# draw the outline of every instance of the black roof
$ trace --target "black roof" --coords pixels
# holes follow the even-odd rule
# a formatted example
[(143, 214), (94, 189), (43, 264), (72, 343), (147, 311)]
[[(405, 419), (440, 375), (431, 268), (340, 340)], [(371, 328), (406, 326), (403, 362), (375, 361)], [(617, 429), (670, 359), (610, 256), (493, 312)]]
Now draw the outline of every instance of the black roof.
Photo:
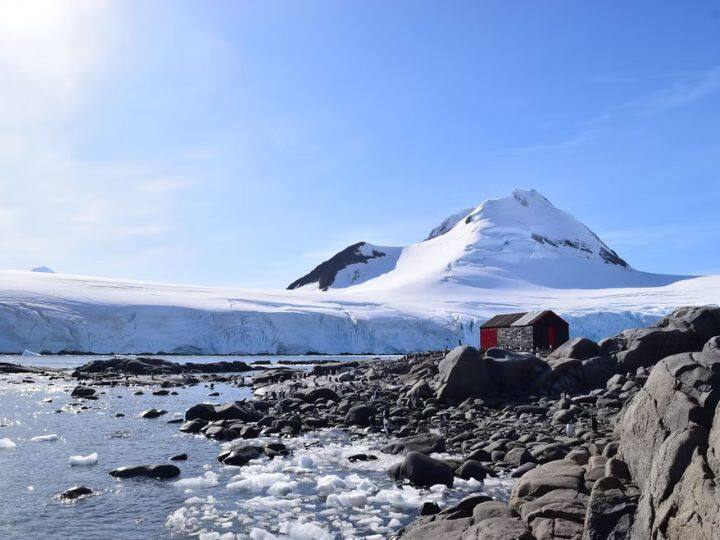
[(496, 315), (481, 325), (481, 328), (501, 328), (513, 326), (530, 326), (549, 314), (556, 315), (550, 310), (540, 310), (536, 311)]

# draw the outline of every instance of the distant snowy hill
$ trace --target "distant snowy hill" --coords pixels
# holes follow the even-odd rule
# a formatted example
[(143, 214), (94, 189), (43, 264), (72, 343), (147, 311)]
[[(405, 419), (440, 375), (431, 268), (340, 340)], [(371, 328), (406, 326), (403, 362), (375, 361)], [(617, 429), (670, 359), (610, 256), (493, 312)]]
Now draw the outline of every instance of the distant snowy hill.
[[(635, 271), (593, 232), (574, 217), (555, 207), (537, 191), (515, 190), (511, 196), (487, 201), (477, 207), (466, 209), (449, 217), (433, 230), (424, 241), (402, 248), (378, 248), (377, 254), (389, 253), (379, 259), (346, 256), (370, 244), (360, 243), (345, 249), (290, 286), (290, 290), (313, 283), (322, 290), (365, 284), (362, 289), (432, 288), (449, 281), (475, 287), (516, 287), (529, 284), (560, 288), (594, 288), (666, 285), (682, 278)], [(347, 274), (351, 274), (354, 279), (348, 281)]]
[(569, 320), (572, 334), (598, 339), (632, 326), (645, 326), (678, 305), (720, 303), (720, 276), (690, 278), (644, 273), (633, 269), (584, 225), (551, 204), (536, 191), (516, 191), (511, 195), (453, 215), (432, 231), (426, 240), (403, 248), (376, 246), (362, 242), (347, 248), (292, 284), (290, 290), (248, 290), (160, 284), (36, 272), (0, 271), (0, 352), (42, 352), (75, 351), (105, 353), (149, 353), (166, 352), (207, 354), (398, 353), (452, 347), (460, 343), (478, 345), (479, 324), (497, 313), (552, 308)]
[(36, 267), (31, 270), (32, 272), (45, 273), (56, 273), (52, 269), (46, 266), (39, 266), (41, 267)]

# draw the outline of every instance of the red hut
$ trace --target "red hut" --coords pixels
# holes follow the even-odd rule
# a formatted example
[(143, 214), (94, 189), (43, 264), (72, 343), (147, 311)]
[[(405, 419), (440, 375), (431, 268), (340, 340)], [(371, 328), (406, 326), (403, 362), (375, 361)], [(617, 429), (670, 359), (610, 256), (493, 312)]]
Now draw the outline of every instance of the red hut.
[(480, 328), (480, 346), (485, 349), (496, 347), (517, 351), (552, 350), (569, 340), (569, 323), (550, 310), (528, 312), (497, 315), (485, 322)]

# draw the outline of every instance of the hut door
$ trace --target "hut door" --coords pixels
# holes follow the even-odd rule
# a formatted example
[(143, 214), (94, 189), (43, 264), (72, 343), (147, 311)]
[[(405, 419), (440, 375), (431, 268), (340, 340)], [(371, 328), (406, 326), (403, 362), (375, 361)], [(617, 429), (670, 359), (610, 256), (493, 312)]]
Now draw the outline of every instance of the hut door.
[(556, 328), (553, 326), (549, 326), (548, 329), (548, 344), (550, 349), (555, 349), (557, 341), (556, 332)]
[(497, 346), (497, 329), (491, 328), (487, 329), (481, 329), (481, 341), (480, 346), (484, 349), (488, 349)]

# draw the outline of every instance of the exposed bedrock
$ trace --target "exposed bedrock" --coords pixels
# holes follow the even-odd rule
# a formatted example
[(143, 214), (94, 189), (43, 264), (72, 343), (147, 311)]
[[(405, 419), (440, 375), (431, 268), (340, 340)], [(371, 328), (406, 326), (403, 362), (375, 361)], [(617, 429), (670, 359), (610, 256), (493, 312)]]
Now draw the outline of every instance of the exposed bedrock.
[(631, 400), (622, 413), (616, 429), (620, 441), (619, 453), (627, 463), (642, 492), (631, 537), (636, 539), (655, 538), (680, 539), (717, 539), (720, 532), (720, 492), (717, 487), (720, 473), (720, 417), (717, 406), (720, 399), (720, 352), (706, 353), (685, 353), (671, 356), (659, 362), (653, 369), (643, 389)]

